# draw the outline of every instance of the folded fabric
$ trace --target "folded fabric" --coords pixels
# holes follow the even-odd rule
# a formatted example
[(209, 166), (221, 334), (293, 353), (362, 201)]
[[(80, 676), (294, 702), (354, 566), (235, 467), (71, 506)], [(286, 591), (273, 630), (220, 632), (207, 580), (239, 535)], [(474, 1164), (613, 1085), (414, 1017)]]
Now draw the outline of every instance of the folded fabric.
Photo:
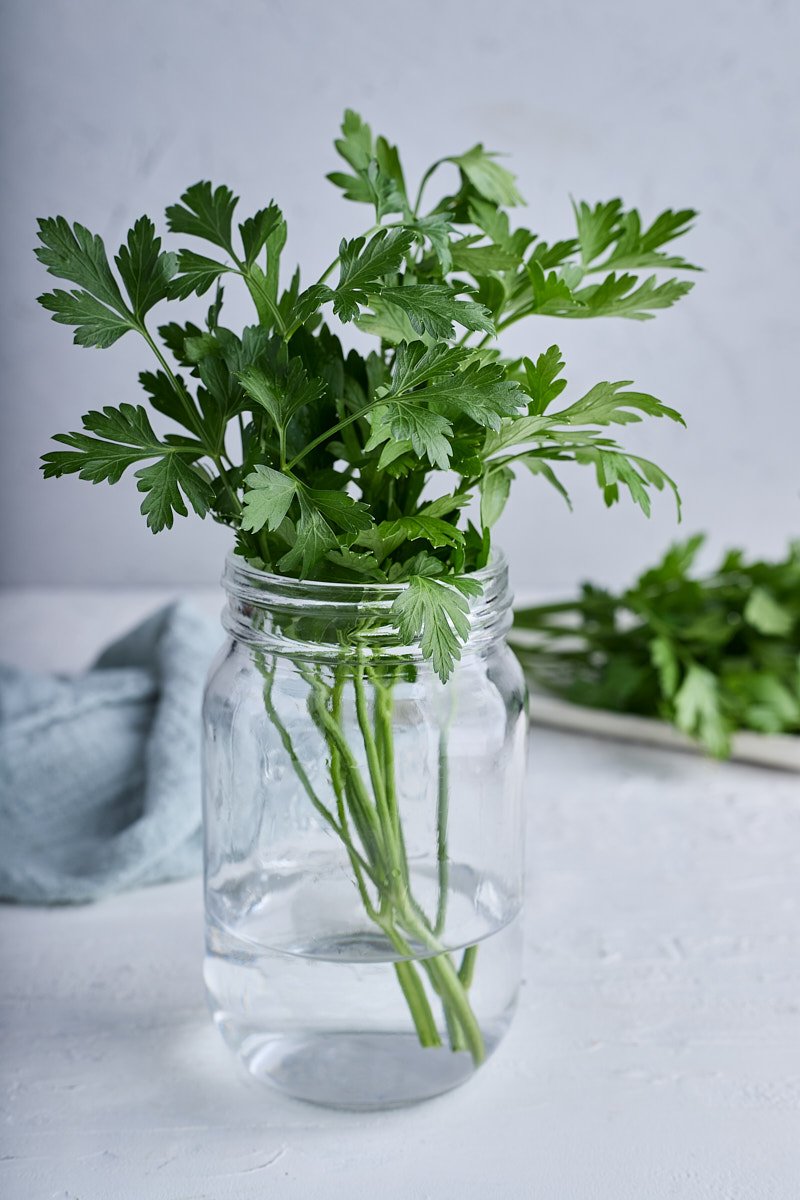
[(222, 639), (220, 628), (181, 602), (163, 609), (107, 648), (86, 673), (73, 677), (47, 676), (0, 666), (0, 898), (38, 904), (88, 902), (115, 891), (185, 877), (201, 867), (200, 714), (203, 684), (211, 660)]

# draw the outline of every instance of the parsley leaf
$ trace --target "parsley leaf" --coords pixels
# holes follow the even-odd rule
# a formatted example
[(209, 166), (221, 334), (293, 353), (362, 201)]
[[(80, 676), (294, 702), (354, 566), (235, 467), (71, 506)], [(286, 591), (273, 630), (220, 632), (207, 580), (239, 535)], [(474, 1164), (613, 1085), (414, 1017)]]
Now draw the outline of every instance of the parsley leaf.
[(177, 276), (168, 284), (168, 295), (174, 299), (184, 299), (193, 294), (202, 295), (225, 273), (231, 269), (227, 265), (189, 250), (181, 250), (177, 257)]
[(77, 290), (69, 292), (59, 289), (39, 297), (39, 304), (52, 313), (54, 322), (75, 326), (74, 343), (86, 347), (108, 348), (135, 326), (131, 320), (113, 311), (87, 292)]
[(367, 287), (376, 284), (387, 274), (396, 272), (413, 242), (413, 233), (408, 230), (399, 229), (390, 231), (380, 230), (367, 243), (362, 236), (349, 242), (343, 240), (339, 247), (340, 279), (334, 293), (334, 312), (344, 321), (351, 321), (359, 314), (359, 306), (367, 305)]
[(381, 289), (380, 296), (382, 304), (388, 303), (400, 308), (405, 312), (416, 334), (426, 333), (433, 338), (446, 340), (453, 337), (453, 321), (467, 329), (494, 333), (494, 326), (489, 311), (482, 305), (473, 301), (460, 301), (449, 288), (433, 284), (418, 284), (399, 287), (385, 287)]
[(447, 681), (455, 664), (461, 657), (460, 645), (466, 640), (469, 630), (469, 604), (457, 586), (460, 581), (453, 579), (446, 581), (417, 574), (409, 580), (408, 585), (395, 599), (392, 606), (392, 614), (407, 645), (420, 642), (423, 655), (430, 659), (436, 672), (443, 683)]
[(177, 258), (175, 254), (161, 251), (161, 241), (155, 234), (155, 227), (150, 219), (144, 216), (137, 221), (129, 232), (126, 242), (120, 247), (115, 261), (127, 292), (134, 315), (140, 322), (154, 305), (169, 295), (169, 283), (177, 268)]
[(211, 504), (212, 494), (208, 481), (195, 471), (192, 465), (203, 453), (203, 446), (190, 439), (174, 438), (167, 444), (156, 437), (144, 407), (123, 404), (117, 409), (107, 406), (101, 412), (93, 411), (83, 416), (84, 433), (56, 435), (55, 440), (70, 448), (63, 451), (51, 451), (43, 456), (45, 477), (74, 473), (95, 483), (103, 481), (115, 483), (126, 468), (144, 459), (157, 458), (156, 462), (137, 472), (139, 490), (147, 493), (141, 508), (153, 533), (171, 527), (173, 512), (186, 516), (187, 511), (181, 496), (181, 489), (198, 515), (204, 516)]
[(464, 533), (440, 517), (428, 514), (420, 514), (407, 516), (390, 521), (383, 522), (379, 527), (378, 532), (385, 541), (392, 542), (395, 549), (404, 541), (425, 540), (435, 549), (462, 545), (464, 541)]
[(470, 150), (459, 156), (454, 156), (449, 160), (458, 166), (463, 175), (478, 195), (500, 206), (512, 206), (525, 203), (516, 187), (515, 176), (496, 161), (497, 155), (484, 150), (483, 145), (479, 143)]
[[(409, 191), (398, 148), (348, 109), (335, 145), (344, 166), (330, 176), (347, 199), (370, 206), (372, 225), (363, 235), (341, 241), (332, 263), (305, 285), (297, 268), (282, 280), (287, 223), (272, 199), (233, 227), (239, 201), (228, 186), (196, 182), (165, 212), (170, 233), (201, 239), (210, 246), (164, 251), (152, 220), (143, 216), (130, 229), (112, 264), (99, 237), (60, 216), (40, 222), (37, 256), (49, 273), (68, 285), (39, 298), (56, 322), (73, 326), (76, 343), (105, 349), (134, 329), (157, 361), (139, 377), (151, 406), (177, 430), (156, 436), (144, 409), (126, 405), (86, 415), (82, 432), (61, 435), (44, 460), (44, 472), (112, 482), (133, 466), (150, 528), (165, 528), (191, 507), (233, 529), (237, 550), (257, 566), (295, 576), (340, 582), (376, 581), (409, 583), (397, 611), (445, 678), (468, 631), (472, 575), (489, 561), (492, 535), (519, 465), (568, 497), (557, 471), (565, 462), (591, 467), (608, 505), (626, 493), (647, 513), (653, 491), (676, 486), (656, 464), (627, 452), (603, 428), (661, 416), (680, 421), (677, 411), (625, 382), (601, 382), (558, 412), (554, 404), (566, 385), (558, 346), (514, 360), (504, 357), (496, 336), (529, 316), (647, 318), (685, 296), (691, 284), (662, 274), (696, 269), (671, 246), (692, 227), (693, 209), (667, 209), (648, 223), (618, 200), (575, 205), (576, 235), (546, 241), (511, 219), (522, 200), (513, 174), (481, 142), (457, 156), (437, 158)], [(752, 721), (765, 728), (792, 708), (785, 681), (775, 688), (739, 671), (735, 684)], [(786, 599), (769, 579), (758, 579), (743, 624), (766, 643), (786, 624)], [(175, 303), (213, 293), (202, 324), (170, 319), (153, 336), (145, 322), (156, 303)], [(223, 324), (223, 276), (227, 287), (225, 316), (236, 311), (229, 289), (241, 286), (256, 311), (252, 322), (236, 332)], [(647, 667), (669, 674), (675, 639), (657, 630), (648, 640)], [(375, 339), (373, 350), (344, 348), (328, 323), (332, 316)], [(454, 194), (425, 195), (454, 166), (460, 179)], [(634, 691), (644, 667), (621, 665), (616, 683)], [(433, 475), (448, 471), (447, 494), (428, 501)], [(696, 682), (683, 702), (687, 714), (698, 709)], [(464, 509), (480, 497), (479, 529)], [(681, 658), (674, 695), (685, 681), (685, 662)]]
[(278, 363), (275, 369), (269, 369), (264, 366), (250, 365), (238, 375), (248, 397), (268, 412), (279, 435), (284, 438), (291, 418), (303, 407), (312, 404), (319, 399), (324, 389), (324, 384), (319, 379), (309, 379), (301, 360), (296, 357)]
[(166, 213), (168, 226), (171, 232), (187, 234), (211, 242), (233, 254), (232, 241), (232, 216), (239, 199), (224, 185), (214, 188), (209, 181), (200, 181), (187, 189), (181, 197), (181, 203), (168, 207)]
[(665, 718), (701, 743), (714, 756), (725, 757), (730, 753), (732, 736), (739, 730), (800, 734), (800, 542), (792, 545), (782, 560), (748, 562), (741, 551), (729, 551), (716, 569), (700, 575), (693, 569), (704, 539), (699, 534), (670, 547), (659, 562), (642, 573), (619, 597), (586, 583), (576, 599), (520, 609), (514, 616), (516, 649), (535, 684), (578, 704)]
[(110, 269), (102, 239), (78, 223), (71, 227), (64, 217), (39, 220), (38, 228), (41, 245), (34, 251), (38, 260), (45, 265), (50, 274), (76, 284), (84, 291), (89, 293), (102, 303), (118, 313), (125, 314), (126, 308), (117, 283)]
[(558, 346), (553, 345), (540, 355), (534, 364), (528, 357), (523, 359), (527, 392), (530, 398), (529, 413), (534, 416), (543, 414), (552, 402), (565, 389), (567, 381), (561, 375), (565, 364)]
[(243, 246), (246, 266), (251, 266), (267, 243), (269, 239), (278, 229), (283, 219), (281, 211), (272, 201), (268, 206), (262, 209), (239, 225), (239, 230)]
[(297, 482), (294, 478), (261, 464), (257, 464), (253, 472), (246, 477), (245, 482), (247, 489), (244, 498), (244, 512), (242, 522), (242, 528), (249, 532), (258, 532), (266, 526), (270, 530), (277, 530), (282, 524), (297, 493)]

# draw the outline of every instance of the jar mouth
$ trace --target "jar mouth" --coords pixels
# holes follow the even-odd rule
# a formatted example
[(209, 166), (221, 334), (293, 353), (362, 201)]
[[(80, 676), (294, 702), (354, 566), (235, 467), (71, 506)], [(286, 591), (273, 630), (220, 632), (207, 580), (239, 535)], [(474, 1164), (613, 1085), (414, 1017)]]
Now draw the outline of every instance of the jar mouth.
[[(408, 583), (349, 583), (302, 580), (257, 569), (233, 551), (227, 555), (222, 581), (228, 600), (222, 623), (234, 639), (258, 646), (281, 644), (285, 652), (306, 653), (314, 658), (334, 650), (341, 654), (343, 640), (354, 640), (384, 653), (389, 649), (405, 658), (420, 657), (419, 647), (403, 646), (390, 611), (395, 600), (409, 587)], [(498, 548), (487, 565), (467, 576), (483, 586), (479, 596), (468, 598), (471, 623), (467, 648), (504, 636), (511, 623), (511, 596), (508, 586), (507, 560)]]
[[(308, 579), (301, 580), (293, 577), (264, 571), (252, 566), (241, 556), (231, 550), (226, 557), (222, 583), (226, 593), (255, 601), (257, 595), (265, 598), (273, 593), (278, 596), (312, 602), (316, 599), (342, 604), (366, 605), (388, 601), (392, 602), (408, 587), (408, 582), (392, 583), (366, 581), (362, 583), (320, 581)], [(481, 584), (485, 592), (502, 576), (507, 575), (507, 560), (502, 548), (493, 549), (490, 561), (485, 567), (469, 573), (467, 577)]]

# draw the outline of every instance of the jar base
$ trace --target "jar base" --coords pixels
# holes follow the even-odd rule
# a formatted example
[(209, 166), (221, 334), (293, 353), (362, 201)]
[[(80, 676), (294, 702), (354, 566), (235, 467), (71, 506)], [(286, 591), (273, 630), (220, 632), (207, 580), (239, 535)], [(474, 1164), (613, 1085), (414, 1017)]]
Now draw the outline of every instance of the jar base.
[[(313, 1033), (268, 1035), (250, 1034), (239, 1040), (231, 1027), (225, 1028), (218, 1019), (224, 1037), (252, 1077), (294, 1098), (327, 1107), (363, 1111), (392, 1109), (420, 1103), (456, 1088), (471, 1078), (478, 1069), (469, 1053), (442, 1047), (422, 1047), (414, 1033), (370, 1032)], [(486, 1046), (488, 1057), (501, 1038), (497, 1037)]]

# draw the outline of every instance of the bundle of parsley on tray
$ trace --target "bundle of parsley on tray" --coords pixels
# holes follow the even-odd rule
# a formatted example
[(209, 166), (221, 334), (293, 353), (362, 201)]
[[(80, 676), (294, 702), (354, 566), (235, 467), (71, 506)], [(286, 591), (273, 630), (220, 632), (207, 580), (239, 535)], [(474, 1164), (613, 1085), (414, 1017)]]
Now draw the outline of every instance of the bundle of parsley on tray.
[[(170, 432), (157, 433), (145, 407), (126, 403), (85, 414), (82, 431), (56, 435), (61, 447), (44, 454), (44, 473), (112, 483), (133, 468), (148, 526), (157, 533), (191, 510), (231, 527), (237, 550), (255, 569), (313, 581), (403, 584), (390, 612), (403, 646), (418, 646), (443, 683), (450, 675), (470, 630), (470, 602), (482, 589), (473, 575), (490, 560), (492, 529), (506, 504), (515, 470), (526, 469), (566, 495), (558, 469), (572, 463), (591, 467), (608, 505), (625, 493), (647, 514), (652, 490), (677, 489), (659, 466), (620, 447), (606, 428), (656, 416), (681, 421), (680, 413), (625, 381), (600, 381), (585, 394), (556, 406), (566, 384), (558, 346), (518, 359), (506, 359), (495, 342), (497, 334), (530, 317), (647, 319), (686, 295), (692, 284), (671, 275), (696, 269), (665, 247), (688, 231), (695, 212), (666, 210), (648, 224), (619, 200), (574, 206), (575, 229), (552, 243), (512, 223), (508, 211), (523, 203), (512, 174), (483, 145), (437, 160), (409, 190), (397, 149), (348, 110), (336, 148), (347, 168), (328, 176), (346, 198), (373, 210), (363, 236), (341, 241), (330, 263), (308, 287), (283, 268), (286, 222), (275, 202), (235, 221), (238, 200), (225, 185), (197, 182), (166, 213), (168, 230), (206, 245), (165, 250), (148, 216), (136, 221), (115, 256), (115, 275), (100, 237), (60, 216), (40, 221), (38, 258), (51, 274), (75, 286), (39, 297), (56, 322), (73, 326), (76, 344), (106, 349), (131, 332), (141, 338), (157, 361), (139, 377), (152, 409), (170, 423)], [(287, 732), (283, 742), (308, 798), (345, 845), (366, 911), (394, 940), (421, 942), (431, 954), (422, 964), (445, 1011), (451, 1045), (482, 1059), (484, 1045), (468, 999), (475, 947), (469, 947), (457, 971), (412, 893), (399, 814), (385, 811), (393, 794), (392, 678), (372, 677), (373, 706), (364, 703), (362, 668), (329, 680), (320, 667), (307, 673), (309, 712), (327, 746), (339, 817), (320, 802)], [(412, 961), (396, 967), (422, 1045), (439, 1044), (425, 993)], [(223, 323), (224, 285), (243, 285), (253, 302), (253, 323), (237, 332)], [(192, 302), (214, 290), (204, 318), (151, 324), (150, 313), (160, 302)], [(362, 748), (349, 748), (339, 702), (344, 689), (355, 689)], [(353, 325), (375, 340), (369, 353), (344, 348), (339, 335)], [(446, 868), (446, 795), (439, 804), (438, 857)], [(266, 714), (279, 726), (271, 696), (272, 667), (262, 663)], [(446, 788), (446, 741), (442, 738), (439, 778)], [(429, 200), (434, 175), (450, 184)]]
[(749, 562), (741, 550), (727, 552), (716, 570), (701, 575), (691, 572), (705, 537), (697, 535), (671, 547), (658, 564), (644, 572), (630, 588), (618, 595), (586, 582), (575, 599), (517, 609), (512, 642), (533, 684), (576, 705), (664, 719), (702, 744), (713, 756), (728, 757), (735, 732), (800, 734), (800, 541), (792, 544), (783, 560)]

